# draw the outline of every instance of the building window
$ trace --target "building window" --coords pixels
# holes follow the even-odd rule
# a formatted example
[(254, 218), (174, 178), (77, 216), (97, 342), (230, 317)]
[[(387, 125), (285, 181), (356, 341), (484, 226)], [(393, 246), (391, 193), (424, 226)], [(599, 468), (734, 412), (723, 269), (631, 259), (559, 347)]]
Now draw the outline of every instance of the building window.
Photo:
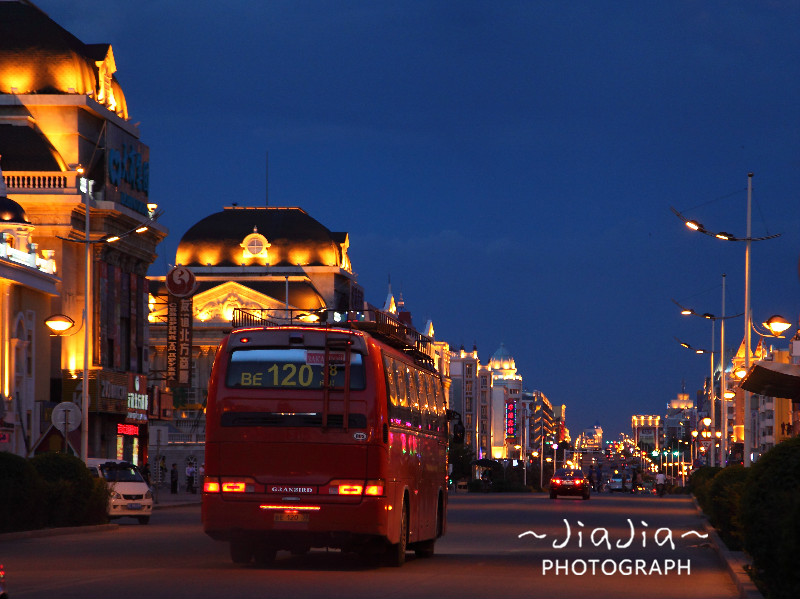
[(481, 406), (481, 418), (485, 419), (486, 417), (487, 419), (487, 406)]
[(473, 411), (472, 404), (472, 398), (466, 398), (465, 401), (465, 412), (469, 413)]
[(264, 236), (258, 233), (256, 227), (254, 226), (253, 233), (245, 237), (240, 245), (243, 249), (243, 258), (253, 258), (255, 257), (268, 259), (268, 249), (271, 245)]
[(471, 364), (466, 364), (465, 367), (465, 377), (468, 378), (472, 378), (473, 376), (473, 365)]

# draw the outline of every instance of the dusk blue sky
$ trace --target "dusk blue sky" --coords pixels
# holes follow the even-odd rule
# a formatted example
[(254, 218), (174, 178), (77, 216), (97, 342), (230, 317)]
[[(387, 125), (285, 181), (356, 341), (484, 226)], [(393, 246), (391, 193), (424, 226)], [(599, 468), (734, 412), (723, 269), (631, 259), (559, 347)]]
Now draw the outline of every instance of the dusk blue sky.
[[(800, 4), (794, 1), (542, 2), (403, 1), (399, 2), (40, 0), (35, 4), (85, 43), (111, 43), (130, 114), (150, 148), (150, 198), (166, 210), (161, 220), (171, 231), (150, 274), (164, 274), (173, 261), (179, 239), (193, 223), (227, 205), (265, 205), (266, 157), (269, 153), (269, 204), (301, 207), (331, 230), (350, 232), (352, 263), (370, 303), (383, 304), (389, 278), (420, 326), (432, 318), (437, 338), (478, 350), (483, 362), (503, 343), (514, 357), (527, 389), (543, 391), (554, 404), (567, 404), (567, 424), (574, 435), (599, 420), (609, 438), (630, 430), (630, 414), (663, 414), (668, 401), (683, 389), (694, 394), (709, 371), (709, 360), (679, 347), (676, 337), (703, 349), (711, 346), (711, 322), (679, 315), (672, 298), (701, 312), (722, 313), (721, 276), (727, 273), (727, 314), (743, 311), (745, 246), (690, 232), (670, 210), (672, 206), (711, 229), (746, 236), (747, 172), (753, 172), (753, 235), (783, 234), (752, 247), (752, 309), (756, 323), (778, 312), (796, 323), (800, 312)], [(733, 350), (742, 342), (742, 318), (727, 322), (726, 336)]]

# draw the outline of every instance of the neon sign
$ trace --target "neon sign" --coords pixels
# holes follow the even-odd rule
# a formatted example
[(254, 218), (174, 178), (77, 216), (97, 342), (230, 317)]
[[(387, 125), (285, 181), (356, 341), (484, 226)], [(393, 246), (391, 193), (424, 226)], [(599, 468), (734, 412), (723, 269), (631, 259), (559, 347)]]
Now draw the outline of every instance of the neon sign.
[(122, 435), (128, 435), (139, 436), (139, 428), (137, 425), (121, 424), (117, 424), (117, 434)]
[(516, 437), (516, 402), (510, 401), (506, 403), (505, 421), (506, 437), (509, 438)]

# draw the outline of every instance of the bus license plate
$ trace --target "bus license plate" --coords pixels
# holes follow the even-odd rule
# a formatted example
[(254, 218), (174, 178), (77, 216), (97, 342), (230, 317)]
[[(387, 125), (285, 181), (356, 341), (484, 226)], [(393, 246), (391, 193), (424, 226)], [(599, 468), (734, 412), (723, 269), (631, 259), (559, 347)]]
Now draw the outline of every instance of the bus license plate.
[(274, 514), (274, 522), (309, 522), (309, 514), (304, 513), (292, 514), (280, 513)]
[(138, 503), (129, 503), (127, 506), (128, 509), (133, 510), (138, 510), (142, 509), (142, 504)]

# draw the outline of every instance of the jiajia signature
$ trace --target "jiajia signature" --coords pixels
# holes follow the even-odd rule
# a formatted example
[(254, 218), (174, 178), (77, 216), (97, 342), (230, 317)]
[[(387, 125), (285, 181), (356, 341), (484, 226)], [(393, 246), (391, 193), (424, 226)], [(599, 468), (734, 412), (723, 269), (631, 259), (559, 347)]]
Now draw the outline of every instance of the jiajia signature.
[[(604, 544), (609, 551), (613, 548), (608, 529), (601, 527), (595, 527), (588, 536), (589, 540), (596, 548)], [(672, 530), (664, 527), (657, 528), (652, 536), (654, 542), (661, 547), (668, 544), (673, 551), (675, 547)], [(619, 549), (626, 549), (633, 544), (636, 532), (632, 519), (627, 519), (630, 530), (629, 536), (625, 539), (617, 539), (614, 546)], [(568, 519), (563, 519), (566, 529), (566, 534), (562, 542), (557, 538), (553, 540), (552, 547), (558, 549), (566, 547), (572, 536), (572, 531)], [(577, 542), (579, 548), (583, 546), (583, 531), (584, 525), (580, 520), (576, 523), (580, 527), (577, 531)], [(642, 547), (646, 547), (647, 541), (648, 524), (644, 521), (640, 521), (644, 528), (641, 532), (641, 541)], [(539, 539), (547, 538), (548, 534), (540, 534), (529, 530), (518, 535), (521, 538), (529, 535)], [(705, 539), (709, 534), (690, 530), (679, 536), (683, 538), (692, 535)]]

